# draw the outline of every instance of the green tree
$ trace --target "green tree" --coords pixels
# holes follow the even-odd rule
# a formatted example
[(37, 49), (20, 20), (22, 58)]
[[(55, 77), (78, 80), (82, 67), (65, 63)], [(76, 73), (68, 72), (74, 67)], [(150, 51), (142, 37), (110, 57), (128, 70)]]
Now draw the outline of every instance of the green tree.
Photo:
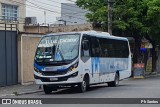
[[(160, 13), (160, 0), (114, 0), (115, 2), (113, 8), (113, 30), (117, 30), (123, 35), (132, 35), (145, 36), (147, 35), (159, 38), (160, 30), (158, 30), (160, 26), (160, 19), (159, 21)], [(107, 24), (107, 14), (108, 10), (107, 5), (108, 4), (107, 0), (77, 0), (77, 2), (76, 2), (78, 6), (88, 10), (91, 12), (85, 15), (88, 19), (88, 21), (95, 23), (100, 23)]]
[[(135, 42), (136, 45), (134, 57), (134, 61), (136, 64), (138, 60), (139, 50), (140, 46), (142, 37), (144, 37), (148, 38), (153, 45), (153, 63), (155, 66), (155, 48), (157, 43), (160, 43), (160, 0), (114, 0), (115, 2), (113, 6), (113, 34), (115, 35), (126, 36), (130, 36), (134, 37), (136, 41)], [(103, 24), (104, 25), (103, 27), (105, 31), (107, 28), (107, 16), (108, 12), (107, 8), (108, 0), (77, 0), (77, 2), (76, 2), (78, 6), (90, 11), (86, 16), (90, 22)]]

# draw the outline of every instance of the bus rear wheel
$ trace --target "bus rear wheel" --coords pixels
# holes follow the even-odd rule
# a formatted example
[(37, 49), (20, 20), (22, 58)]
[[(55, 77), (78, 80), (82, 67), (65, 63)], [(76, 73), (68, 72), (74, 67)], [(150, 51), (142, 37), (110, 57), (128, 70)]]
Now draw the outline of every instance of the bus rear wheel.
[(108, 82), (108, 86), (111, 87), (115, 87), (119, 86), (119, 76), (116, 72), (114, 81)]

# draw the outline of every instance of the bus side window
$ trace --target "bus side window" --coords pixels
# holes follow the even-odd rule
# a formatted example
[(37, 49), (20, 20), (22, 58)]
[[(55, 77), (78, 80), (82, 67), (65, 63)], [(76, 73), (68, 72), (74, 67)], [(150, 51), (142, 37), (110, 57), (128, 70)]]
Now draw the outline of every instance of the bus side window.
[(89, 41), (88, 40), (84, 40), (82, 43), (82, 52), (81, 50), (82, 54), (82, 57), (90, 57), (89, 46)]
[(99, 41), (101, 48), (102, 53), (101, 57), (108, 57), (109, 49), (108, 51), (109, 47), (108, 49), (108, 44), (106, 43), (108, 43), (107, 39), (101, 38), (100, 37)]
[(92, 36), (91, 41), (92, 46), (91, 47), (92, 57), (100, 57), (101, 55), (101, 51), (99, 42), (97, 38), (95, 37), (93, 37)]
[(89, 61), (90, 57), (90, 40), (88, 35), (84, 35), (82, 39), (81, 48), (81, 58), (84, 63), (87, 62), (88, 59)]

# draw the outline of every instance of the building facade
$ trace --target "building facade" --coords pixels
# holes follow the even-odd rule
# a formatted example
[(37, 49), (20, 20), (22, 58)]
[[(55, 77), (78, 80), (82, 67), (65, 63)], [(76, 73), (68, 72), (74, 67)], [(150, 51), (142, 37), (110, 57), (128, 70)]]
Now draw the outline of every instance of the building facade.
[(83, 9), (79, 7), (75, 4), (69, 3), (61, 3), (61, 17), (58, 17), (57, 19), (60, 24), (64, 23), (62, 24), (65, 25), (73, 25), (80, 24), (84, 24), (88, 23), (87, 20), (86, 16), (85, 18), (86, 13), (88, 13), (88, 11)]
[(23, 32), (26, 12), (25, 5), (25, 0), (0, 0), (0, 52), (0, 74), (3, 75), (0, 79), (0, 87), (2, 86), (6, 86), (15, 85), (21, 82), (21, 78), (20, 77), (21, 73), (19, 69), (17, 68), (21, 65), (18, 64), (20, 63), (18, 59), (20, 59), (18, 55), (19, 48), (18, 43), (18, 31)]
[(0, 23), (13, 24), (17, 24), (17, 26), (19, 31), (23, 31), (23, 28), (25, 20), (26, 15), (25, 0), (0, 0)]

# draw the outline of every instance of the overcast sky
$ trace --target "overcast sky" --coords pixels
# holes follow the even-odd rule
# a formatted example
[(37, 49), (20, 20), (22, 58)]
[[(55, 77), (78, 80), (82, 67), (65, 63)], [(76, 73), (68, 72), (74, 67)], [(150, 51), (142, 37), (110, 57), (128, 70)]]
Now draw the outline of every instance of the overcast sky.
[[(26, 10), (26, 17), (37, 17), (37, 22), (41, 24), (44, 23), (45, 23), (45, 11), (46, 11), (46, 20), (47, 24), (50, 24), (55, 22), (56, 21), (56, 17), (60, 17), (61, 15), (61, 3), (74, 3), (73, 1), (77, 1), (75, 0), (71, 0), (71, 1), (69, 0), (26, 0), (27, 2), (25, 3), (27, 3), (26, 7), (27, 5)], [(55, 11), (56, 12), (51, 12), (50, 13), (50, 9), (51, 11)], [(45, 10), (42, 10), (45, 9), (48, 9), (49, 11)], [(39, 7), (43, 9), (39, 9), (38, 9)]]

